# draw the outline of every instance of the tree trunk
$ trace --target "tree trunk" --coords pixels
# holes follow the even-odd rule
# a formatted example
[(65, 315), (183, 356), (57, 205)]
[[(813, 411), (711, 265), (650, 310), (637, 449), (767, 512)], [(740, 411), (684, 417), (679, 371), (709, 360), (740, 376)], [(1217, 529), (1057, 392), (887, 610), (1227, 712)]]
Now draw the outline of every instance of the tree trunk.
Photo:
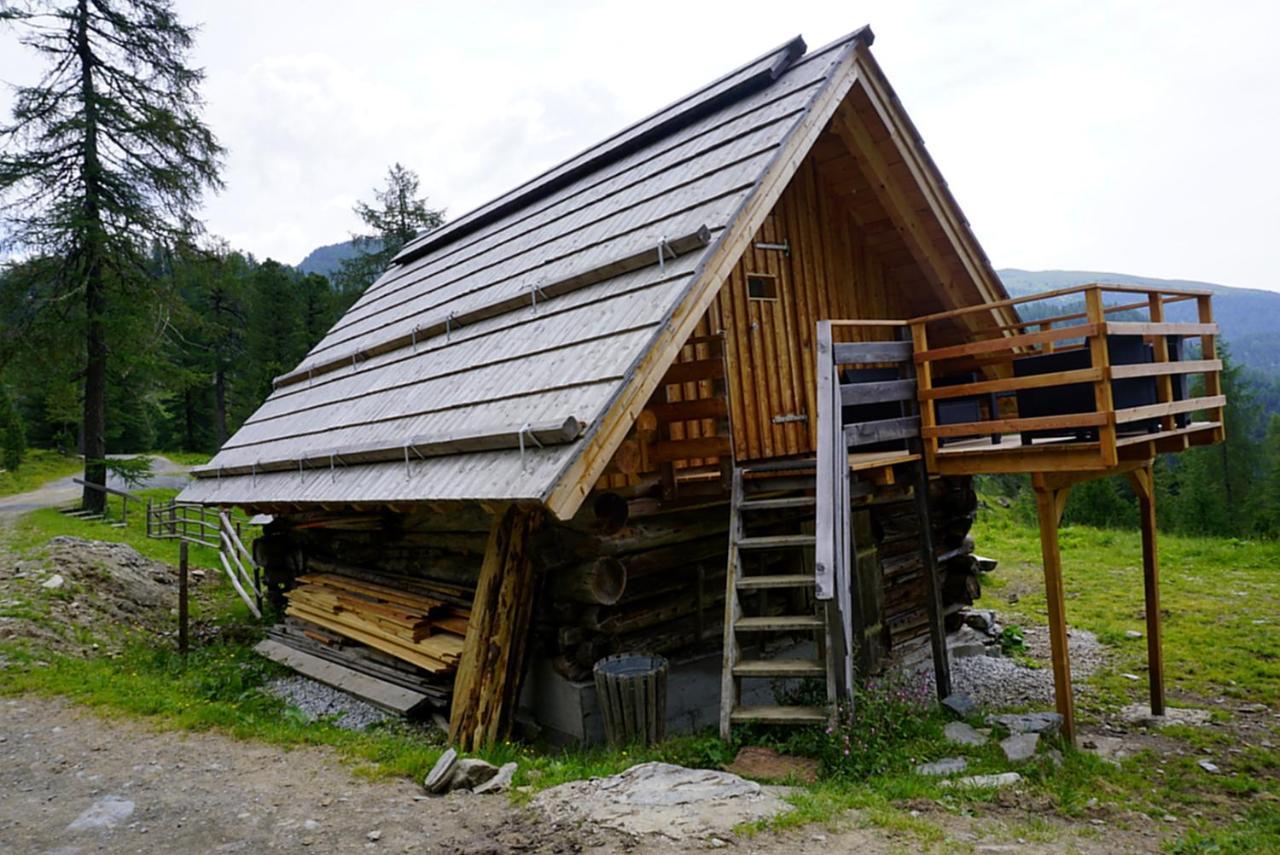
[[(218, 343), (215, 347), (214, 389), (215, 393), (215, 403), (214, 422), (216, 444), (219, 450), (227, 439), (226, 416), (226, 367), (223, 360), (222, 345)], [(221, 289), (215, 289), (212, 298), (211, 313), (216, 321), (220, 321), (224, 309)]]
[(106, 300), (103, 262), (105, 237), (101, 221), (100, 200), (101, 167), (97, 145), (98, 124), (96, 95), (92, 73), (93, 60), (88, 33), (89, 15), (88, 0), (79, 0), (75, 19), (77, 54), (80, 65), (81, 96), (83, 100), (85, 129), (81, 175), (84, 185), (84, 206), (85, 230), (80, 251), (85, 280), (86, 332), (86, 360), (83, 421), (83, 444), (86, 463), (82, 504), (87, 509), (101, 511), (105, 504), (105, 492), (93, 489), (90, 485), (105, 486), (107, 349), (105, 322)]

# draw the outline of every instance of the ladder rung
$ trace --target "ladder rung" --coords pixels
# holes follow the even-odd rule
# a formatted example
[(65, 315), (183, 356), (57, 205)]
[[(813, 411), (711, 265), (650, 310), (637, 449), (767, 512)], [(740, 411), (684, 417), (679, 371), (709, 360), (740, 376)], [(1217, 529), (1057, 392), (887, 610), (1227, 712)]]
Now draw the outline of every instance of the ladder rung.
[(760, 549), (814, 546), (816, 537), (812, 534), (799, 534), (797, 535), (779, 535), (750, 537), (738, 539), (736, 546), (740, 549)]
[(748, 510), (752, 511), (815, 506), (817, 497), (811, 496), (796, 496), (779, 498), (751, 500), (742, 502), (739, 506), (739, 510)]
[(814, 576), (806, 574), (778, 574), (772, 575), (738, 576), (737, 587), (743, 589), (784, 588), (795, 587), (812, 587), (816, 584)]
[(743, 660), (734, 665), (733, 674), (738, 677), (823, 677), (826, 673), (825, 663), (817, 660), (800, 660), (779, 659), (775, 660)]
[(818, 616), (792, 615), (780, 616), (755, 616), (738, 618), (734, 625), (735, 629), (741, 631), (791, 631), (814, 630), (823, 628), (824, 622)]
[(746, 723), (753, 722), (775, 724), (790, 724), (803, 725), (822, 724), (828, 722), (828, 711), (820, 707), (794, 706), (741, 706), (731, 712), (730, 720), (735, 723)]

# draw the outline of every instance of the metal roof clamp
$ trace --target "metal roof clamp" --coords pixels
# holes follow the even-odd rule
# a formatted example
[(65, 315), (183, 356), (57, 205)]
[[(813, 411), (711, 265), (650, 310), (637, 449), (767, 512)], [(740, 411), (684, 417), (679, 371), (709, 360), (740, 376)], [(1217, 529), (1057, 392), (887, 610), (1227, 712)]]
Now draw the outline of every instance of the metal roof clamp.
[(676, 254), (670, 249), (667, 238), (665, 235), (660, 238), (657, 249), (660, 274), (665, 275), (665, 262), (667, 257), (667, 253), (671, 251), (671, 257), (674, 258)]
[(411, 444), (404, 445), (404, 456), (406, 471), (406, 481), (410, 480), (411, 476), (410, 460), (409, 453), (411, 449), (416, 457), (420, 460), (427, 459), (418, 451), (416, 447)]
[(299, 478), (300, 482), (304, 482), (303, 464), (303, 460), (299, 458), (298, 462)]
[(332, 483), (336, 483), (336, 478), (335, 463), (336, 453), (331, 452), (329, 456), (329, 465)]
[(309, 389), (313, 384), (314, 378), (314, 364), (308, 366), (308, 385)]
[(257, 472), (257, 468), (259, 464), (259, 461), (256, 461), (251, 464), (251, 484), (256, 487)]
[(545, 301), (548, 297), (542, 290), (541, 285), (536, 283), (531, 283), (529, 287), (531, 298), (531, 305), (533, 314), (537, 315), (537, 300), (539, 295), (541, 295)]
[(452, 329), (456, 322), (456, 312), (451, 311), (447, 315), (445, 320), (446, 326), (446, 342), (450, 341)]
[(521, 467), (522, 471), (527, 471), (527, 463), (525, 455), (525, 438), (527, 434), (530, 441), (539, 448), (545, 448), (533, 433), (531, 423), (527, 422), (519, 427), (518, 436), (519, 449), (521, 458)]
[(413, 353), (416, 353), (417, 340), (417, 336), (419, 328), (416, 324), (411, 331), (411, 348)]

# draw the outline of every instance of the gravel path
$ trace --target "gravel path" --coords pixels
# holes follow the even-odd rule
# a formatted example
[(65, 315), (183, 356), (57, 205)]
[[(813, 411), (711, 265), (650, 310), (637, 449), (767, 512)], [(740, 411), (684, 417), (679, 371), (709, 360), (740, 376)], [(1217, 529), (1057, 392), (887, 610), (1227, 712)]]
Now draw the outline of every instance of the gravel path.
[(324, 684), (299, 675), (275, 679), (265, 687), (268, 692), (289, 702), (299, 709), (311, 720), (335, 715), (334, 724), (345, 729), (359, 731), (390, 718), (386, 713), (366, 702)]
[[(61, 506), (77, 501), (82, 493), (82, 487), (74, 483), (75, 475), (48, 482), (35, 490), (24, 493), (0, 497), (0, 518), (17, 516), (40, 508)], [(188, 484), (188, 467), (158, 455), (154, 457), (154, 476), (143, 483), (142, 488), (165, 488), (180, 489)], [(108, 487), (125, 490), (131, 489), (115, 476), (108, 476)], [(114, 457), (129, 457), (133, 455), (110, 455)]]

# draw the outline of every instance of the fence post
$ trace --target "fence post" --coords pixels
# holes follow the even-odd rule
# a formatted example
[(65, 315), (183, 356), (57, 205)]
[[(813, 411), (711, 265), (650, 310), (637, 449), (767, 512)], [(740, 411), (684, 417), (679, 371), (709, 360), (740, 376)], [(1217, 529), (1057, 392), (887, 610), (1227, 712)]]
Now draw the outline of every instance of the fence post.
[(186, 656), (188, 649), (188, 543), (183, 539), (179, 544), (180, 554), (179, 572), (178, 635), (178, 645), (180, 654)]

